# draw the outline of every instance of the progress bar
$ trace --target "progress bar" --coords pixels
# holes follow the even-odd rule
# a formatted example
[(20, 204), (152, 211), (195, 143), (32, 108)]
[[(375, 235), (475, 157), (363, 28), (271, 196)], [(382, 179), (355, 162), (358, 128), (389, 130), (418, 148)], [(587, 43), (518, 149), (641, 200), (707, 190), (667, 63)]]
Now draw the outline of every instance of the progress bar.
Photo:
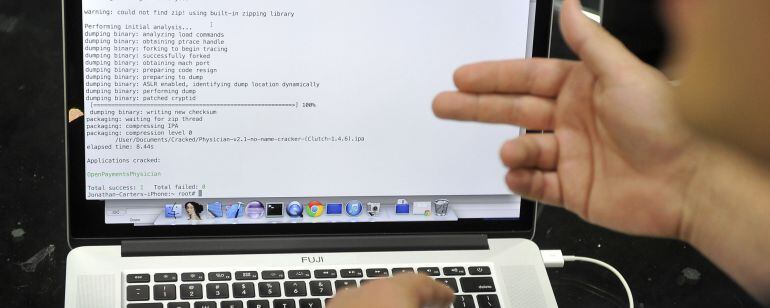
[(92, 106), (95, 107), (298, 107), (298, 104), (260, 104), (246, 103), (240, 104), (236, 103), (230, 104), (130, 104), (108, 103), (93, 103)]

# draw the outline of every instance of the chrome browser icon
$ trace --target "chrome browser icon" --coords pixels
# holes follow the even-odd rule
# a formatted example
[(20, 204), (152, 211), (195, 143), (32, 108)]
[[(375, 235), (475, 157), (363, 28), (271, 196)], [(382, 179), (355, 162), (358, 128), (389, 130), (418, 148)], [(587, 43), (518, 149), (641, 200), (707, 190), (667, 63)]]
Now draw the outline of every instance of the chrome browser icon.
[(305, 213), (310, 217), (318, 217), (322, 215), (324, 211), (325, 207), (322, 202), (316, 201), (311, 201), (306, 205), (305, 209)]

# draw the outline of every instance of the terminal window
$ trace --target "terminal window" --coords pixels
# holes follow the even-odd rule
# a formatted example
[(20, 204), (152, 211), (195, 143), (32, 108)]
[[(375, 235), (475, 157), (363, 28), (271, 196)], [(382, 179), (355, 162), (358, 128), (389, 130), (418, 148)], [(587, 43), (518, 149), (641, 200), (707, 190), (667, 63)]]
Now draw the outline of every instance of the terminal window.
[(231, 0), (143, 1), (83, 0), (83, 50), (86, 163), (86, 198), (94, 200), (146, 200), (200, 198), (347, 196), (493, 195), (509, 193), (502, 180), (505, 171), (497, 158), (500, 143), (519, 134), (517, 127), (452, 122), (436, 119), (431, 110), (432, 98), (439, 92), (453, 89), (452, 73), (460, 65), (475, 61), (527, 57), (531, 25), (529, 0), (456, 0), (276, 1)]

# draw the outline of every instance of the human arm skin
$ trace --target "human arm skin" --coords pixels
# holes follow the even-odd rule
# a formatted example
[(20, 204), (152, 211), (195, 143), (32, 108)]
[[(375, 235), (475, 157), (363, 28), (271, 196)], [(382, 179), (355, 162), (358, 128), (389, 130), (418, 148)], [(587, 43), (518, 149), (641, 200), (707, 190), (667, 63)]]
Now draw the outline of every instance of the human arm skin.
[(691, 182), (687, 192), (687, 204), (683, 219), (683, 227), (678, 237), (694, 246), (764, 305), (770, 305), (770, 173), (766, 168), (744, 154), (732, 151), (720, 145), (704, 145), (699, 170)]
[(754, 167), (740, 155), (711, 144), (692, 133), (676, 113), (673, 100), (674, 89), (663, 74), (634, 57), (623, 45), (600, 27), (583, 16), (576, 0), (564, 1), (561, 19), (565, 40), (580, 58), (580, 62), (544, 59), (485, 62), (461, 67), (455, 74), (456, 91), (439, 94), (434, 101), (434, 111), (439, 117), (460, 120), (513, 124), (554, 133), (525, 135), (505, 143), (501, 150), (501, 160), (510, 169), (504, 180), (512, 191), (548, 204), (562, 206), (592, 223), (630, 234), (676, 238), (692, 243), (760, 301), (767, 303), (770, 291), (770, 241), (765, 240), (770, 225), (768, 180), (760, 167)]

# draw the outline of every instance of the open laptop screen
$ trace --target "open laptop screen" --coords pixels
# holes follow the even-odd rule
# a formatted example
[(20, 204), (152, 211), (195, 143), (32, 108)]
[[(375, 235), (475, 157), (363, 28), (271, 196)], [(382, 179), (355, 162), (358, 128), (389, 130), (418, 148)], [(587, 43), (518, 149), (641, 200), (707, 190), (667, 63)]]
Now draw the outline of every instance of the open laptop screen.
[(105, 224), (126, 223), (137, 225), (241, 224), (339, 222), (386, 222), (455, 221), (465, 219), (518, 219), (520, 214), (520, 198), (510, 195), (503, 181), (505, 171), (497, 156), (502, 142), (519, 134), (519, 128), (439, 120), (431, 113), (431, 101), (438, 92), (453, 89), (452, 72), (462, 64), (484, 60), (531, 57), (535, 2), (528, 0), (469, 0), (265, 1), (241, 0), (134, 1), (83, 0), (82, 19), (86, 200), (105, 200)]

